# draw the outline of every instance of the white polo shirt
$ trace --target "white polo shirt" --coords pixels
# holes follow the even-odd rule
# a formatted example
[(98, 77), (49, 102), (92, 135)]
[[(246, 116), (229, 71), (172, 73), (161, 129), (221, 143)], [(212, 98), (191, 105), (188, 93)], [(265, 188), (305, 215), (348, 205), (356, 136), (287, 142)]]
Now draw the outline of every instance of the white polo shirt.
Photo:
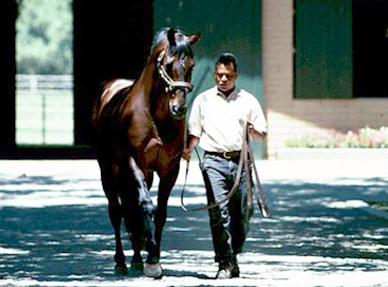
[(243, 133), (247, 122), (251, 123), (256, 131), (263, 133), (267, 133), (267, 124), (260, 104), (256, 98), (251, 94), (241, 89), (236, 89), (227, 97), (215, 86), (198, 95), (194, 101), (192, 107), (188, 125), (190, 135), (200, 138), (199, 146), (206, 151), (211, 152), (224, 152), (237, 151), (241, 150)]

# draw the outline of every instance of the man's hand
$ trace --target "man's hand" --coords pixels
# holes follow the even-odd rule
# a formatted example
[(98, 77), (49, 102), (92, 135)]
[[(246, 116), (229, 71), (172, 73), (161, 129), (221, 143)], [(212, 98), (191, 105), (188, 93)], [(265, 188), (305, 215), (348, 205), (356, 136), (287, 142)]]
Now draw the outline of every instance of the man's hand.
[(190, 161), (191, 157), (191, 151), (187, 148), (183, 150), (182, 154), (182, 158), (187, 161)]
[(195, 147), (198, 144), (199, 140), (200, 139), (194, 136), (190, 136), (189, 138), (188, 147), (183, 150), (182, 154), (182, 158), (186, 160), (187, 161), (189, 161), (191, 157), (191, 154)]
[(260, 141), (265, 139), (266, 135), (266, 133), (261, 133), (255, 130), (253, 125), (251, 123), (247, 123), (248, 127), (248, 131), (251, 137), (256, 141)]

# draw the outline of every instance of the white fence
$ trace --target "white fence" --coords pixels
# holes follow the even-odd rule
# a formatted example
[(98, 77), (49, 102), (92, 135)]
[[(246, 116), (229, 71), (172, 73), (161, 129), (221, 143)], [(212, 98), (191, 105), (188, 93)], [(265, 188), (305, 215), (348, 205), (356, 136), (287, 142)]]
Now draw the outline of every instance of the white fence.
[(69, 90), (67, 91), (73, 90), (73, 75), (25, 75), (17, 74), (16, 77), (16, 86), (17, 90), (24, 90), (22, 91), (28, 90), (34, 92), (44, 90)]
[(16, 75), (16, 143), (19, 145), (72, 145), (74, 142), (73, 130), (74, 132), (73, 83), (73, 75)]

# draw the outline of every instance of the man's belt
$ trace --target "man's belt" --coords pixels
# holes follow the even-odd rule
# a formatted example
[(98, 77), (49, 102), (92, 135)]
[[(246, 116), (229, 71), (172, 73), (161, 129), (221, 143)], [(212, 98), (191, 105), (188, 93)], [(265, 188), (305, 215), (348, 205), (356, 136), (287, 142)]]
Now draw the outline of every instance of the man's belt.
[(212, 155), (223, 158), (228, 160), (231, 159), (235, 159), (240, 157), (241, 151), (223, 152), (207, 152), (206, 150), (205, 154)]

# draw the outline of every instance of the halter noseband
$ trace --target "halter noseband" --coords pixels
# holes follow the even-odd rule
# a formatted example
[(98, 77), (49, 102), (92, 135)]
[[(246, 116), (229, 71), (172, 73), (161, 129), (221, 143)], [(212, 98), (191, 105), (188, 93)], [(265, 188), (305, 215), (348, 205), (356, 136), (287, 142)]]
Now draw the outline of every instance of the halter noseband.
[(158, 71), (161, 77), (165, 82), (167, 84), (166, 88), (166, 92), (168, 93), (173, 91), (177, 89), (187, 89), (189, 93), (193, 90), (193, 86), (190, 82), (180, 81), (174, 81), (168, 74), (164, 66), (161, 62), (165, 55), (165, 50), (163, 50), (159, 55), (157, 59), (157, 65)]

